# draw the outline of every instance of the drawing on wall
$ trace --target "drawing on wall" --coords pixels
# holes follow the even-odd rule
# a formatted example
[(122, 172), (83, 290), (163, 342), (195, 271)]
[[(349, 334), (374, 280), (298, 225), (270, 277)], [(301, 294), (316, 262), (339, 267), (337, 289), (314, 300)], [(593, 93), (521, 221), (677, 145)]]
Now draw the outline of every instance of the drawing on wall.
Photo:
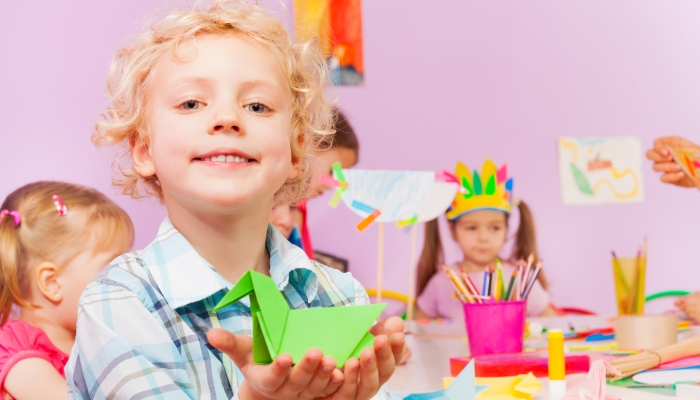
[(338, 85), (361, 85), (363, 81), (363, 50), (361, 0), (294, 0), (295, 25), (297, 38), (306, 40), (314, 36), (319, 38), (324, 51), (327, 56), (333, 84)]
[(559, 152), (559, 168), (562, 202), (567, 205), (618, 204), (643, 202), (644, 196), (642, 177), (641, 144), (638, 138), (629, 137), (583, 138), (567, 137), (561, 137), (558, 142)]

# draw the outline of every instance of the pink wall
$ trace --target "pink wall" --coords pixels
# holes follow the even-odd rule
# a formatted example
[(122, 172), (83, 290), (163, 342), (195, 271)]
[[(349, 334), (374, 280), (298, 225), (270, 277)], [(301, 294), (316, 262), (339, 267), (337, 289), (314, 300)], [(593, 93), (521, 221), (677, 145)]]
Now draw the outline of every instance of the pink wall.
[[(435, 8), (430, 1), (364, 1), (365, 86), (338, 88), (339, 104), (345, 110), (359, 134), (362, 146), (360, 167), (435, 170), (451, 168), (457, 160), (479, 165), (487, 155), (509, 164), (516, 178), (516, 194), (532, 204), (555, 303), (562, 305), (576, 305), (611, 314), (615, 308), (608, 253), (633, 254), (645, 233), (650, 237), (648, 291), (672, 288), (700, 289), (693, 244), (697, 239), (694, 228), (700, 220), (700, 192), (678, 190), (659, 184), (645, 162), (645, 203), (628, 206), (564, 207), (560, 201), (557, 166), (556, 137), (628, 135), (640, 137), (646, 148), (657, 135), (678, 134), (697, 139), (700, 126), (700, 4), (692, 1), (532, 1), (470, 2), (454, 0)], [(0, 112), (2, 149), (0, 191), (2, 197), (20, 185), (37, 179), (57, 179), (87, 184), (112, 195), (128, 211), (136, 223), (138, 248), (149, 242), (165, 212), (156, 204), (115, 195), (109, 184), (111, 158), (94, 150), (89, 140), (91, 125), (104, 102), (103, 83), (111, 56), (127, 34), (135, 32), (147, 11), (165, 2), (152, 0), (94, 1), (78, 0), (58, 2), (0, 2)], [(366, 286), (373, 286), (376, 257), (376, 226), (359, 235), (353, 227), (357, 219), (347, 208), (330, 209), (326, 198), (312, 201), (310, 222), (318, 248), (351, 258), (351, 270)], [(386, 287), (406, 292), (409, 236), (388, 226), (386, 249)], [(453, 247), (449, 249), (449, 260), (458, 259)]]

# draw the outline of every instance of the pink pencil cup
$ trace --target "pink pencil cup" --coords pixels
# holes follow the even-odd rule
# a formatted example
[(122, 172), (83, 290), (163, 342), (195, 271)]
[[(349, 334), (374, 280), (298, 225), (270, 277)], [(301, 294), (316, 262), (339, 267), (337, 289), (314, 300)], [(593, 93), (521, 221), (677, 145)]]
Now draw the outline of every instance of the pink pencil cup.
[(479, 304), (463, 303), (466, 327), (471, 356), (477, 356), (487, 354), (518, 353), (523, 352), (523, 344), (526, 314), (525, 301), (515, 301), (511, 302), (495, 302)]

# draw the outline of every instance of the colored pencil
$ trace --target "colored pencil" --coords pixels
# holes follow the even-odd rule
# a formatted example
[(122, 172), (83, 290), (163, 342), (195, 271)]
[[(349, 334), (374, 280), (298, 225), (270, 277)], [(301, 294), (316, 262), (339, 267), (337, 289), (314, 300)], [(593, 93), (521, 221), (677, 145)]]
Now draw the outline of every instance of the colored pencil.
[(534, 254), (530, 254), (527, 259), (527, 265), (525, 269), (524, 275), (522, 277), (523, 284), (526, 286), (528, 281), (530, 277), (530, 272), (532, 264), (534, 261)]
[(468, 274), (464, 268), (461, 268), (460, 270), (462, 277), (462, 278), (467, 286), (467, 287), (474, 295), (475, 296), (478, 303), (483, 303), (482, 298), (481, 300), (481, 295), (477, 289), (473, 282), (468, 275)]
[(511, 295), (515, 280), (517, 276), (518, 270), (514, 269), (511, 277), (507, 291), (505, 296), (506, 300), (510, 301), (511, 299)]
[(497, 270), (498, 275), (498, 279), (499, 285), (498, 283), (499, 300), (503, 300), (507, 301), (508, 299), (506, 295), (506, 292), (504, 283), (504, 279), (502, 271), (502, 269), (499, 264), (499, 266)]
[(542, 264), (543, 263), (539, 262), (538, 263), (533, 271), (531, 275), (531, 278), (527, 286), (524, 291), (523, 295), (523, 299), (527, 299), (532, 289), (542, 268)]
[(460, 289), (455, 282), (451, 274), (450, 275), (450, 270), (443, 266), (443, 271), (447, 277), (455, 292), (461, 301), (465, 303), (470, 302), (464, 295)]
[(490, 279), (490, 275), (488, 269), (484, 271), (484, 274), (483, 285), (482, 292), (483, 296), (489, 296), (489, 289), (490, 285), (489, 281)]

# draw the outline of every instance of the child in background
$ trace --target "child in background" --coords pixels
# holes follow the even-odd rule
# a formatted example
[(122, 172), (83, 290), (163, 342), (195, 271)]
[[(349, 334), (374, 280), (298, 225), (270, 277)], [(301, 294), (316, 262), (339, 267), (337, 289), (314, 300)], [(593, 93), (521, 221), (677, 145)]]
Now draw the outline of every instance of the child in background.
[[(320, 183), (321, 176), (332, 176), (332, 164), (339, 162), (344, 169), (351, 168), (357, 164), (359, 157), (359, 143), (352, 127), (345, 116), (339, 109), (335, 108), (336, 117), (333, 128), (335, 132), (331, 137), (327, 148), (310, 152), (312, 159), (312, 169), (310, 189), (307, 198), (314, 198), (324, 193), (329, 187)], [(290, 241), (296, 244), (294, 239), (300, 235), (301, 247), (310, 259), (316, 259), (319, 254), (315, 254), (307, 223), (307, 200), (305, 199), (298, 204), (294, 213), (295, 226)], [(332, 258), (325, 255), (320, 255), (319, 261), (325, 263)], [(299, 232), (294, 232), (298, 228)]]
[[(534, 257), (533, 267), (539, 260), (533, 218), (528, 206), (521, 200), (513, 199), (511, 190), (505, 189), (501, 185), (490, 193), (488, 181), (495, 178), (497, 170), (492, 160), (487, 160), (483, 165), (481, 178), (475, 171), (473, 176), (464, 164), (459, 163), (456, 172), (457, 179), (463, 186), (462, 192), (458, 192), (451, 208), (446, 214), (452, 238), (459, 245), (464, 257), (462, 261), (450, 267), (459, 273), (461, 269), (465, 270), (480, 292), (483, 288), (484, 273), (489, 265), (494, 266), (506, 241), (509, 223), (509, 217), (513, 205), (518, 207), (520, 218), (512, 260), (527, 258), (531, 253)], [(464, 319), (462, 306), (460, 302), (452, 297), (453, 288), (441, 269), (444, 258), (437, 220), (426, 223), (424, 246), (417, 269), (417, 307), (416, 318), (431, 318)], [(556, 314), (549, 304), (549, 296), (546, 290), (546, 281), (542, 270), (529, 295), (527, 302), (527, 315), (534, 316)], [(503, 262), (503, 278), (508, 282), (515, 268), (511, 262)]]
[(282, 354), (267, 366), (253, 363), (252, 318), (247, 298), (216, 313), (211, 310), (243, 274), (251, 270), (271, 276), (292, 309), (369, 304), (365, 289), (349, 274), (344, 274), (310, 260), (300, 248), (293, 246), (268, 223), (273, 204), (294, 204), (304, 194), (309, 172), (307, 152), (332, 131), (332, 109), (322, 96), (329, 72), (317, 42), (292, 44), (282, 23), (252, 3), (219, 1), (210, 5), (172, 11), (117, 53), (107, 82), (111, 105), (97, 124), (95, 142), (127, 146), (132, 166), (122, 169), (123, 176), (118, 183), (124, 193), (138, 198), (144, 191), (161, 199), (169, 212), (153, 242), (144, 249), (121, 256), (98, 275), (81, 296), (77, 338), (65, 371), (71, 398), (89, 399), (165, 398), (170, 399), (281, 399), (330, 397), (338, 399), (369, 399), (389, 379), (404, 348), (403, 323), (395, 317), (373, 325), (374, 347), (363, 350), (359, 359), (349, 359), (341, 372), (332, 358), (313, 348), (293, 366), (291, 356)]
[[(91, 279), (114, 258), (130, 248), (133, 238), (133, 227), (127, 214), (119, 207), (97, 191), (81, 186), (57, 182), (36, 182), (17, 189), (4, 200), (0, 213), (0, 316), (2, 324), (0, 328), (0, 388), (3, 398), (26, 399), (66, 399), (67, 395), (64, 367), (75, 339), (79, 297)], [(7, 321), (13, 307), (20, 308), (18, 320)]]

